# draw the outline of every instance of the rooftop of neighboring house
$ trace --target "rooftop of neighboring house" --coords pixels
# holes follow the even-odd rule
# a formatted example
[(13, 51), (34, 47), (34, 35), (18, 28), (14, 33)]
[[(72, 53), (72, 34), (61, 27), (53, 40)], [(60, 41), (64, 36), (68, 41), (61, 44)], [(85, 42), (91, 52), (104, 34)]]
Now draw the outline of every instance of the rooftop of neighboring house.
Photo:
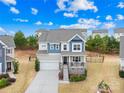
[(67, 41), (73, 37), (73, 36), (77, 34), (78, 35), (82, 38), (85, 39), (86, 35), (84, 34), (83, 33), (83, 32), (87, 32), (87, 30), (85, 29), (56, 29), (52, 30), (40, 30), (36, 31), (36, 33), (39, 32), (37, 33), (41, 32), (42, 33), (40, 37), (39, 38), (39, 42), (63, 42)]
[(15, 47), (14, 38), (12, 36), (6, 35), (0, 35), (0, 41), (2, 41), (6, 46), (11, 47)]
[(124, 36), (120, 36), (120, 57), (123, 58), (124, 58)]
[(124, 28), (118, 28), (114, 29), (114, 32), (117, 33), (124, 33)]
[(108, 33), (108, 30), (104, 29), (99, 29), (101, 30), (93, 30), (92, 33)]

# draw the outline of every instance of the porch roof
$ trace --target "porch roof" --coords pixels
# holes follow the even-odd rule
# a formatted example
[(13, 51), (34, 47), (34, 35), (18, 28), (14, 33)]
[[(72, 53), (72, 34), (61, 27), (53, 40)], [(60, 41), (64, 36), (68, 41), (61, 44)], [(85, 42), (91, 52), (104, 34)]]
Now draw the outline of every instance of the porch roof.
[(60, 54), (63, 55), (74, 56), (78, 55), (76, 56), (81, 56), (85, 55), (85, 52), (74, 52), (64, 51)]
[(6, 56), (6, 60), (7, 62), (11, 62), (15, 59), (9, 56)]

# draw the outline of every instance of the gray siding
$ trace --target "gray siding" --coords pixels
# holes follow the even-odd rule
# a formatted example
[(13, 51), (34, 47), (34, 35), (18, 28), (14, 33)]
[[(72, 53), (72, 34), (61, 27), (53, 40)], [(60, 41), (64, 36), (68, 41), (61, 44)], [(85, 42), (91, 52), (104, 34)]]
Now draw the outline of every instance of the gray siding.
[(124, 58), (124, 36), (121, 36), (120, 39), (120, 58)]
[(0, 58), (0, 63), (2, 63), (2, 72), (3, 72), (7, 71), (5, 69), (6, 62), (5, 57), (6, 59), (5, 52), (5, 48), (3, 48), (3, 46), (0, 42), (0, 49), (2, 53), (2, 56)]
[(48, 43), (48, 53), (60, 53), (61, 51), (61, 44), (59, 44), (59, 49), (56, 49), (55, 45), (56, 46), (54, 43), (54, 49), (50, 49), (50, 43)]

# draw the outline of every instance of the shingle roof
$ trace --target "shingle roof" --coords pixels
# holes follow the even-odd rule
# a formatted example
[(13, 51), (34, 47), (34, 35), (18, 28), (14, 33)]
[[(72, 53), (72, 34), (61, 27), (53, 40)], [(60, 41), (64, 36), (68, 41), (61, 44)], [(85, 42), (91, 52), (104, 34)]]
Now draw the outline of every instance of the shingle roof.
[(84, 40), (85, 38), (85, 37), (82, 33), (82, 32), (86, 32), (88, 30), (84, 29), (57, 29), (55, 30), (49, 30), (45, 31), (41, 30), (39, 31), (43, 33), (42, 34), (39, 39), (39, 42), (56, 42), (67, 41), (73, 37), (73, 36), (77, 34), (83, 38)]
[(92, 33), (108, 33), (108, 30), (104, 29), (99, 29), (101, 30), (93, 30)]
[(124, 36), (120, 36), (120, 57), (123, 58), (124, 58)]
[(15, 45), (13, 37), (8, 35), (0, 35), (0, 39), (3, 43), (9, 47), (15, 47)]
[(124, 28), (118, 28), (114, 29), (115, 31), (113, 32), (118, 33), (124, 33)]

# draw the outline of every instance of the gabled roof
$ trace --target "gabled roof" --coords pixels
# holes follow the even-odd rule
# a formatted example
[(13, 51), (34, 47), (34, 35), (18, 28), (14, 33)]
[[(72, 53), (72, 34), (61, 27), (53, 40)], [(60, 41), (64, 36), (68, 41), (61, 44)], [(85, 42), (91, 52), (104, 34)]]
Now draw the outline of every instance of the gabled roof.
[(0, 35), (0, 41), (4, 43), (6, 46), (11, 47), (15, 47), (14, 38), (12, 36), (6, 35)]
[(124, 28), (118, 28), (114, 29), (115, 31), (113, 32), (118, 33), (124, 33)]
[(124, 58), (124, 36), (120, 36), (120, 58)]
[(57, 29), (55, 30), (51, 30), (43, 31), (45, 30), (41, 31), (43, 30), (38, 31), (43, 33), (42, 34), (39, 38), (39, 42), (66, 42), (70, 39), (75, 35), (77, 34), (78, 35), (85, 40), (85, 35), (84, 37), (83, 32), (86, 32), (88, 30), (84, 29)]
[(99, 29), (101, 30), (93, 30), (92, 33), (108, 33), (108, 30), (104, 29)]

